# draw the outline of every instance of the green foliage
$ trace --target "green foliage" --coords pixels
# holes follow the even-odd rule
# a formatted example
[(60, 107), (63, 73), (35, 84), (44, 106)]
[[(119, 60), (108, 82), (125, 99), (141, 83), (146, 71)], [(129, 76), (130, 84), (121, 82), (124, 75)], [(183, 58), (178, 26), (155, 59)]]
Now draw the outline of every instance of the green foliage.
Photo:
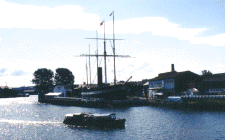
[(55, 84), (58, 85), (66, 85), (73, 86), (74, 82), (74, 76), (71, 71), (65, 68), (58, 68), (56, 69), (55, 80)]
[(5, 88), (4, 89), (0, 88), (0, 98), (14, 97), (18, 96), (18, 91), (13, 89)]
[(198, 89), (199, 91), (202, 95), (205, 94), (205, 89), (207, 88), (204, 82), (204, 79), (209, 77), (213, 75), (212, 74), (209, 70), (204, 70), (203, 69), (202, 74), (198, 83)]
[(54, 72), (50, 70), (45, 68), (43, 68), (35, 71), (33, 75), (34, 75), (34, 79), (32, 79), (32, 83), (36, 85), (35, 87), (40, 91), (38, 92), (44, 93), (49, 92), (49, 88), (52, 87), (54, 82), (55, 82), (56, 85), (66, 85), (73, 86), (74, 82), (74, 76), (71, 71), (65, 68), (60, 68), (56, 69), (56, 73), (54, 78)]
[(53, 79), (54, 75), (52, 71), (48, 69), (44, 68), (40, 69), (39, 69), (35, 71), (33, 75), (34, 75), (34, 80), (33, 78), (32, 83), (36, 84), (36, 89), (38, 89), (41, 93), (45, 93), (49, 91), (49, 89), (53, 84)]
[(187, 91), (188, 87), (187, 83), (188, 81), (187, 77), (182, 77), (177, 79), (176, 87), (175, 88), (177, 93), (181, 93), (182, 92)]
[(198, 89), (201, 95), (204, 95), (205, 89), (205, 85), (203, 81), (204, 80), (201, 80), (198, 85)]
[(212, 73), (208, 70), (203, 70), (202, 73), (203, 78), (204, 77), (208, 77), (212, 76)]

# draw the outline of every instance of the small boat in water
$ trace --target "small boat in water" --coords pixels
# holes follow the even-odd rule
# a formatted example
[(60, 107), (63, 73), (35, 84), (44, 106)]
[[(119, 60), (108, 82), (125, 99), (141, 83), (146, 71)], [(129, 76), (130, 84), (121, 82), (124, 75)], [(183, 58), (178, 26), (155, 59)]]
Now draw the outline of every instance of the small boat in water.
[(64, 124), (80, 126), (87, 126), (103, 128), (125, 128), (125, 123), (126, 119), (117, 119), (115, 113), (108, 114), (92, 113), (85, 113), (81, 112), (83, 113), (66, 114), (63, 122)]

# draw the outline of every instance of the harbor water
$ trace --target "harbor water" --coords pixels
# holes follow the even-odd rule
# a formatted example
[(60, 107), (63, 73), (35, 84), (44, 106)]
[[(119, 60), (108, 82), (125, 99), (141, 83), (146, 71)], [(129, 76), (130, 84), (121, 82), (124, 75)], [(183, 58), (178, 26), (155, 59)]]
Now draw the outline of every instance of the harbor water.
[[(225, 139), (225, 112), (211, 111), (198, 111), (182, 109), (173, 109), (154, 107), (149, 106), (139, 107), (115, 108), (92, 108), (69, 106), (63, 106), (38, 103), (38, 95), (31, 95), (30, 97), (4, 98), (0, 99), (0, 138), (3, 139), (67, 139), (76, 139), (74, 140), (83, 139), (124, 139), (128, 140), (133, 139), (204, 139)], [(126, 118), (125, 129), (104, 129), (88, 128), (68, 126), (62, 123), (64, 118), (64, 115), (68, 113), (75, 113), (77, 112), (109, 113), (116, 113), (118, 118)]]

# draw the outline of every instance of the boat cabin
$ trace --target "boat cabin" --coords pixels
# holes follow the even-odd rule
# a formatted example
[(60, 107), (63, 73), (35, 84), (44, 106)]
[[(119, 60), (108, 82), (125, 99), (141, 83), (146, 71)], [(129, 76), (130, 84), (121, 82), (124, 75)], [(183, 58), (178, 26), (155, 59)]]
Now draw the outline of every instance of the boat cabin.
[(92, 117), (96, 119), (116, 119), (116, 114), (115, 113), (107, 114), (99, 114), (95, 113), (97, 114), (93, 114), (89, 116)]
[(99, 127), (116, 128), (123, 128), (125, 127), (125, 123), (126, 119), (116, 119), (116, 114), (114, 113), (105, 114), (95, 113), (75, 113), (73, 114), (66, 114), (63, 123), (71, 125), (84, 126), (92, 126)]

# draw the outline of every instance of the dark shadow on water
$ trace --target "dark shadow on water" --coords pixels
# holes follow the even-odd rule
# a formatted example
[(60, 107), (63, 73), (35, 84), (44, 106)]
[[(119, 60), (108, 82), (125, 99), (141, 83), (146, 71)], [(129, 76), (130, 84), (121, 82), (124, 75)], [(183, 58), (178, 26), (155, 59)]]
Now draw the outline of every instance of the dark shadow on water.
[(97, 127), (85, 126), (80, 126), (70, 125), (66, 125), (64, 126), (73, 130), (77, 130), (81, 131), (85, 130), (96, 131), (101, 131), (105, 132), (108, 131), (112, 131), (125, 130), (125, 126), (124, 128), (101, 128)]

